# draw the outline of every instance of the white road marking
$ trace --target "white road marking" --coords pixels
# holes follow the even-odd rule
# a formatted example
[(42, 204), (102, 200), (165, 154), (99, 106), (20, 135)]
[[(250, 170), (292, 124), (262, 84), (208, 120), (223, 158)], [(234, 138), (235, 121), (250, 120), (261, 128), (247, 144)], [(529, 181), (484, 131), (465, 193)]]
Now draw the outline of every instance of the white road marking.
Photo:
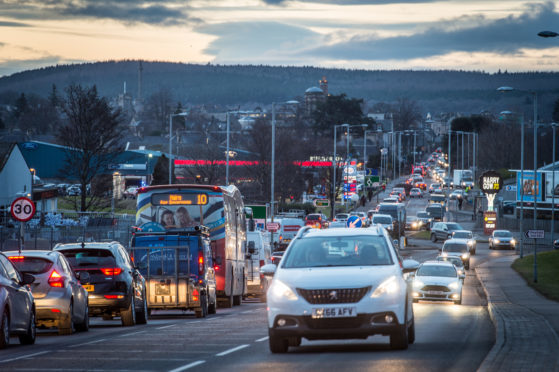
[(176, 326), (176, 324), (172, 324), (170, 325), (159, 327), (155, 328), (157, 329), (163, 329), (172, 327)]
[(69, 348), (73, 348), (81, 346), (93, 344), (101, 342), (107, 340), (105, 339), (100, 339), (98, 340), (92, 341), (84, 343), (68, 346)]
[(268, 336), (255, 340), (255, 342), (262, 342), (267, 340), (270, 338)]
[(249, 311), (244, 311), (240, 313), (246, 314), (244, 313), (252, 313), (255, 311), (253, 310), (247, 310)]
[(205, 363), (205, 361), (203, 360), (198, 360), (200, 361), (193, 362), (183, 366), (169, 371), (170, 372), (179, 372), (192, 368), (201, 364)]
[(244, 344), (231, 349), (229, 349), (220, 353), (216, 354), (216, 356), (224, 356), (239, 350), (246, 348), (250, 346), (249, 344)]
[(49, 351), (42, 351), (44, 352), (39, 352), (18, 357), (4, 360), (1, 360), (0, 363), (4, 363), (14, 361), (16, 360), (29, 358), (40, 355), (45, 354), (51, 352)]
[(135, 332), (129, 333), (122, 335), (116, 337), (129, 337), (127, 336), (138, 334), (148, 332), (146, 331), (139, 331)]

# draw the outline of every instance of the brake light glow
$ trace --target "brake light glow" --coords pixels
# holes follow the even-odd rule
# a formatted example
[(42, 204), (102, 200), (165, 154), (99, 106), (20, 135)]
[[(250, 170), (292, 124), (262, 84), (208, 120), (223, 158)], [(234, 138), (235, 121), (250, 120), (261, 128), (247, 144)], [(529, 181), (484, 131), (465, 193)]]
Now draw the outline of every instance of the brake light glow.
[(12, 256), (8, 258), (10, 259), (8, 260), (15, 261), (22, 261), (24, 260), (24, 256)]
[(113, 276), (120, 275), (122, 271), (122, 269), (120, 268), (100, 268), (101, 272), (106, 276)]
[(105, 295), (103, 296), (107, 299), (123, 299), (124, 297), (124, 295)]
[(215, 271), (219, 271), (220, 270), (220, 266), (219, 265), (215, 265), (214, 268)]
[(204, 260), (203, 251), (199, 251), (198, 258), (198, 275), (200, 276), (204, 275)]
[(199, 301), (199, 291), (196, 289), (194, 289), (192, 293), (192, 300), (196, 302)]
[(62, 312), (58, 309), (53, 308), (52, 310), (51, 308), (51, 312), (55, 313), (59, 313)]
[(48, 284), (52, 287), (64, 288), (64, 277), (59, 274), (56, 270), (53, 270), (48, 280)]

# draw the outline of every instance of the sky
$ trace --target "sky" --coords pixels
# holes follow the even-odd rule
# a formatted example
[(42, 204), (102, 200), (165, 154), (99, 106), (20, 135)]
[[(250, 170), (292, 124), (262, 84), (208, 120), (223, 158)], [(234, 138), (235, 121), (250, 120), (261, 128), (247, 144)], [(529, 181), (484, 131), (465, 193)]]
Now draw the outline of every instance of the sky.
[(559, 38), (540, 38), (537, 33), (544, 30), (559, 31), (559, 1), (493, 0), (451, 0), (441, 1), (419, 0), (102, 0), (0, 0), (0, 77), (22, 71), (60, 64), (132, 59), (207, 64), (260, 64), (276, 66), (308, 66), (376, 70), (412, 69), (417, 70), (471, 70), (491, 72), (501, 71), (559, 71)]

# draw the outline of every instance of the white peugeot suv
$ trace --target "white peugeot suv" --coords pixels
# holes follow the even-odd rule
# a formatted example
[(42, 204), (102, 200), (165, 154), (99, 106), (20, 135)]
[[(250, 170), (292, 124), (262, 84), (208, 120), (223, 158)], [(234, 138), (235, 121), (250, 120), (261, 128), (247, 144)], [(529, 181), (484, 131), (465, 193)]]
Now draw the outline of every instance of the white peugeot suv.
[(303, 337), (308, 340), (362, 338), (377, 334), (389, 336), (392, 349), (406, 349), (415, 339), (415, 333), (411, 282), (404, 278), (404, 273), (416, 271), (420, 264), (413, 260), (402, 260), (385, 229), (379, 224), (367, 229), (349, 228), (338, 228), (323, 230), (303, 228), (289, 246), (279, 266), (266, 265), (261, 268), (262, 274), (274, 277), (267, 294), (267, 312), (269, 332), (269, 345), (272, 353), (283, 353), (288, 351), (289, 346), (299, 346)]

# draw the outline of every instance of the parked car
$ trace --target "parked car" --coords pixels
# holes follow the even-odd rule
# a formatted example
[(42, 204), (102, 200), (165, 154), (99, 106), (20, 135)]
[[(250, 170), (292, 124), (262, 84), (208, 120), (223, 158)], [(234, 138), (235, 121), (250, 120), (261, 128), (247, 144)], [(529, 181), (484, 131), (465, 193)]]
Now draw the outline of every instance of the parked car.
[(123, 193), (123, 198), (125, 199), (129, 198), (131, 199), (135, 199), (137, 195), (138, 187), (132, 186), (133, 187), (128, 187)]
[(78, 185), (72, 185), (67, 188), (67, 195), (70, 196), (77, 196), (81, 195), (81, 187)]
[(75, 273), (87, 271), (90, 277), (88, 282), (84, 283), (84, 287), (89, 293), (89, 315), (94, 316), (103, 316), (103, 320), (109, 320), (115, 317), (120, 317), (123, 326), (130, 326), (147, 323), (148, 316), (145, 279), (133, 264), (126, 249), (119, 242), (96, 242), (84, 243), (57, 244), (53, 249), (65, 255)]
[(309, 340), (363, 338), (377, 334), (389, 335), (391, 349), (405, 349), (415, 341), (415, 327), (411, 289), (404, 277), (405, 273), (415, 271), (419, 265), (418, 261), (401, 259), (385, 229), (373, 226), (367, 229), (331, 229), (327, 230), (303, 229), (288, 248), (280, 266), (270, 265), (262, 267), (263, 274), (274, 277), (267, 295), (267, 316), (270, 352), (275, 353), (286, 353), (290, 346), (298, 347), (303, 337)]
[(449, 222), (437, 222), (432, 226), (431, 231), (430, 237), (432, 242), (436, 242), (438, 240), (442, 240), (451, 239), (453, 231), (464, 230), (462, 226), (457, 223)]
[(10, 342), (10, 336), (17, 335), (21, 344), (34, 344), (36, 336), (36, 318), (34, 297), (29, 286), (33, 283), (35, 279), (33, 275), (24, 273), (20, 274), (18, 271), (4, 254), (0, 253), (0, 345), (0, 349), (6, 348)]
[[(36, 315), (36, 322), (39, 327), (57, 327), (59, 334), (72, 334), (75, 330), (82, 331), (89, 331), (88, 293), (81, 284), (78, 277), (74, 273), (65, 257), (60, 252), (41, 250), (27, 250), (25, 251), (10, 251), (5, 253), (14, 266), (22, 273), (32, 274), (36, 281), (30, 286), (35, 299)], [(78, 275), (86, 283), (89, 279), (89, 273), (82, 272)]]
[(469, 248), (465, 239), (448, 239), (443, 245), (441, 249), (441, 255), (446, 256), (456, 256), (461, 258), (464, 264), (465, 269), (469, 271), (470, 263), (470, 257)]
[(516, 206), (516, 201), (508, 200), (507, 201), (503, 201), (502, 208), (503, 213), (506, 214), (514, 214)]
[(471, 256), (476, 254), (477, 242), (473, 235), (473, 232), (468, 230), (454, 230), (452, 234), (452, 238), (457, 239), (466, 239), (468, 242), (468, 246), (470, 250), (470, 251)]
[(510, 231), (506, 230), (494, 230), (492, 234), (490, 235), (489, 240), (489, 249), (506, 248), (515, 249), (516, 245), (516, 241)]
[(452, 301), (456, 304), (461, 304), (462, 300), (462, 288), (463, 284), (455, 266), (450, 262), (440, 261), (426, 261), (421, 264), (417, 270), (413, 278), (413, 301), (417, 302), (420, 300)]

